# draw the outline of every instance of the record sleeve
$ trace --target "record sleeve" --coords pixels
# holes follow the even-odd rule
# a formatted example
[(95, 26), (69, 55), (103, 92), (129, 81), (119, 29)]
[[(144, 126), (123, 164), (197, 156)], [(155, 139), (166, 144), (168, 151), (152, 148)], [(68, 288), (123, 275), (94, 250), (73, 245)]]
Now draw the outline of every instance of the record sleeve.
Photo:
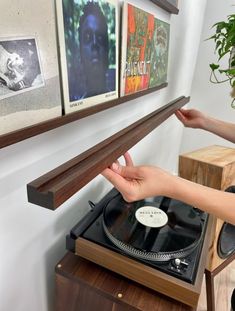
[(1, 0), (0, 4), (1, 18), (0, 41), (0, 135), (14, 131), (61, 115), (62, 110), (61, 101), (60, 87), (57, 52), (54, 6), (54, 1), (42, 0), (34, 2), (27, 0), (15, 1), (10, 5), (8, 0)]
[(150, 69), (150, 77), (149, 88), (157, 86), (163, 83), (167, 82), (168, 59), (169, 49), (170, 26), (169, 24), (159, 19), (155, 18), (154, 23), (154, 33), (152, 43)]
[(80, 0), (56, 0), (57, 10), (57, 16), (59, 36), (60, 59), (61, 67), (64, 103), (65, 113), (68, 113), (87, 108), (118, 97), (118, 9), (116, 0), (100, 0), (96, 1)]
[(143, 90), (148, 89), (149, 85), (152, 42), (154, 31), (154, 16), (147, 12), (128, 3), (125, 3), (123, 7), (122, 36), (122, 47), (121, 90), (121, 94), (122, 96), (134, 93)]

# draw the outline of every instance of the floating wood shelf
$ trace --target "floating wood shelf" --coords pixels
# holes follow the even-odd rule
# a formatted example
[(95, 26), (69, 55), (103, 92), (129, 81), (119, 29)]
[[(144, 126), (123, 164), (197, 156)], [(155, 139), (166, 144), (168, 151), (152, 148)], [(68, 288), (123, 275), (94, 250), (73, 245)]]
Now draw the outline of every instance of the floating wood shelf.
[[(164, 0), (149, 0), (152, 2), (162, 8), (170, 13), (174, 14), (178, 14), (179, 12), (179, 8), (178, 10), (177, 6), (173, 5), (170, 1)], [(177, 3), (177, 1), (173, 1), (173, 3)]]
[(0, 148), (2, 148), (21, 141), (26, 139), (37, 135), (51, 130), (69, 123), (83, 118), (101, 111), (121, 104), (137, 98), (156, 91), (161, 89), (167, 86), (167, 82), (153, 88), (122, 97), (106, 102), (75, 112), (45, 121), (8, 133), (0, 135)]
[(184, 105), (190, 100), (183, 96), (156, 110), (98, 144), (72, 159), (28, 184), (27, 187), (28, 201), (46, 208), (55, 209), (63, 203), (110, 165), (118, 158), (154, 129), (170, 116), (178, 109)]

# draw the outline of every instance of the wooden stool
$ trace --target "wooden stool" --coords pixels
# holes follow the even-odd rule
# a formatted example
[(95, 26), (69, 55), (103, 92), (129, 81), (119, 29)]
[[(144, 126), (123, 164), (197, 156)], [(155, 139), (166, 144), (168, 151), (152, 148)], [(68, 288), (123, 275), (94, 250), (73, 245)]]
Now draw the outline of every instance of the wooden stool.
[[(179, 176), (194, 182), (213, 188), (220, 190), (225, 190), (229, 187), (235, 184), (235, 149), (214, 145), (188, 153), (179, 156)], [(217, 250), (218, 241), (221, 229), (224, 223), (221, 219), (214, 217), (214, 223), (212, 231), (212, 236), (207, 267), (205, 273), (206, 278), (207, 300), (207, 311), (215, 311), (214, 286), (214, 277), (232, 261), (235, 257), (235, 254), (223, 259), (219, 257)]]
[(109, 311), (160, 311), (172, 310), (177, 311), (191, 311), (195, 309), (162, 295), (152, 290), (138, 284), (106, 269), (71, 253), (67, 253), (63, 259), (56, 265), (56, 311), (92, 311), (96, 310)]

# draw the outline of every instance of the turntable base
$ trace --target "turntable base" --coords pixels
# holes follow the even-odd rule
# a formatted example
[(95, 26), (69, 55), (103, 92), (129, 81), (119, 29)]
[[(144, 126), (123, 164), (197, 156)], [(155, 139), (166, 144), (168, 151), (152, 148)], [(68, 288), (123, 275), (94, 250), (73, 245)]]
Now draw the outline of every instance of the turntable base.
[(92, 311), (96, 310), (109, 311), (113, 310), (118, 311), (164, 311), (168, 310), (181, 311), (193, 311), (194, 309), (179, 302), (162, 295), (154, 291), (127, 279), (121, 276), (69, 252), (65, 256), (56, 266), (56, 311)]

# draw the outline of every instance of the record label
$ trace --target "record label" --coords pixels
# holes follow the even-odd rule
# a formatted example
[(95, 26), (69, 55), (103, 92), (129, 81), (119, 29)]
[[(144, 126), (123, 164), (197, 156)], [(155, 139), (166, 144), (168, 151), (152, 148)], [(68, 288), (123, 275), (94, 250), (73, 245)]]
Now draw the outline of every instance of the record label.
[(145, 206), (136, 210), (135, 216), (138, 221), (143, 225), (148, 227), (155, 228), (163, 227), (168, 221), (168, 217), (166, 213), (160, 209), (156, 207), (152, 206)]

